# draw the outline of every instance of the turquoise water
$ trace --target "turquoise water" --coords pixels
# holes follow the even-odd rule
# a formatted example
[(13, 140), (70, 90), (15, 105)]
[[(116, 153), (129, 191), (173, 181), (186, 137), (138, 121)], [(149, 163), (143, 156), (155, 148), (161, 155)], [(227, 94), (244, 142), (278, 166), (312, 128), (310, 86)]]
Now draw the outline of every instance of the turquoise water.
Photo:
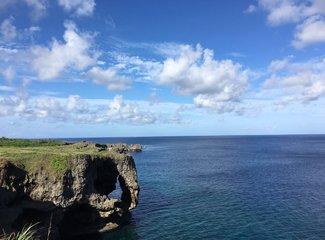
[(100, 239), (128, 240), (139, 239), (151, 240), (156, 239), (291, 239), (325, 239), (325, 135), (317, 136), (256, 136), (234, 137), (180, 137), (105, 139), (91, 139), (97, 142), (116, 142), (141, 143), (145, 147), (142, 153), (134, 154), (141, 189), (139, 206), (132, 212), (131, 224), (115, 232), (103, 235)]

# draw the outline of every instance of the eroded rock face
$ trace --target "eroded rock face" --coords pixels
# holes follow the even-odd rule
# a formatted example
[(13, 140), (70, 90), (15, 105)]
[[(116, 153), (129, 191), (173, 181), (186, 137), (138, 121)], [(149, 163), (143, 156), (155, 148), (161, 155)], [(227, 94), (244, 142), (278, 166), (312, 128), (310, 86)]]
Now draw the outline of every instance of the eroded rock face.
[(137, 152), (141, 152), (142, 150), (142, 146), (139, 144), (133, 144), (129, 145), (122, 143), (118, 143), (120, 144), (116, 144), (100, 145), (103, 147), (110, 150), (115, 151), (119, 153), (124, 153)]
[[(139, 188), (136, 169), (134, 161), (132, 157), (125, 154), (121, 157), (115, 159), (102, 157), (93, 157), (89, 155), (81, 156), (69, 160), (71, 167), (61, 176), (53, 176), (41, 168), (32, 173), (28, 173), (9, 162), (0, 160), (0, 227), (7, 232), (19, 230), (25, 223), (40, 222), (44, 231), (41, 235), (46, 236), (49, 225), (51, 225), (51, 239), (67, 239), (71, 236), (86, 233), (107, 231), (117, 227), (128, 221), (129, 211), (137, 206), (138, 202)], [(121, 199), (114, 199), (109, 197), (110, 193), (115, 190), (117, 181), (119, 181), (122, 191)]]

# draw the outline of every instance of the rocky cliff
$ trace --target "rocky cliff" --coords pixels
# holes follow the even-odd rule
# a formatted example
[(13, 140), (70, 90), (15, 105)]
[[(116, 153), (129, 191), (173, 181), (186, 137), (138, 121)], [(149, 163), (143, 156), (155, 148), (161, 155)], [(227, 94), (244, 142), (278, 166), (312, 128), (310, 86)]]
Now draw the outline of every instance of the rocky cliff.
[[(80, 143), (40, 147), (30, 146), (20, 147), (17, 155), (17, 147), (5, 146), (0, 147), (0, 228), (8, 233), (17, 231), (27, 224), (36, 223), (42, 238), (46, 239), (48, 234), (50, 239), (68, 239), (76, 236), (90, 233), (108, 231), (118, 227), (128, 222), (131, 210), (137, 206), (138, 202), (139, 189), (135, 164), (133, 158), (125, 153), (120, 153), (112, 149), (113, 145), (108, 146), (84, 142)], [(109, 197), (116, 188), (117, 183), (120, 187), (122, 193), (120, 199)]]

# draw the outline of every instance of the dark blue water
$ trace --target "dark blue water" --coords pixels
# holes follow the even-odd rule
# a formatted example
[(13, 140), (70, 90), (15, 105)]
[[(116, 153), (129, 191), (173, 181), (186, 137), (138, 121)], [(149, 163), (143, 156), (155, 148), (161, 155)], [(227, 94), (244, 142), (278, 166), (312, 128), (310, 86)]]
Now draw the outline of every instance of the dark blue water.
[(115, 232), (104, 235), (102, 239), (144, 239), (148, 240), (157, 239), (312, 239), (325, 239), (325, 135), (317, 136), (260, 136), (226, 137), (180, 137), (105, 139), (92, 139), (97, 142), (116, 142), (139, 143), (145, 147), (143, 152), (134, 155), (136, 162), (141, 189), (139, 206), (133, 211), (131, 224)]

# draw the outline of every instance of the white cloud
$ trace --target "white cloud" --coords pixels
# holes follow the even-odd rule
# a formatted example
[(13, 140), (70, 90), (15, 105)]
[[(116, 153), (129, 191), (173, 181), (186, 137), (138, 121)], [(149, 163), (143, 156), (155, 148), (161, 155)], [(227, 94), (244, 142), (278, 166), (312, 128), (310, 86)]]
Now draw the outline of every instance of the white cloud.
[(220, 112), (224, 112), (222, 106), (227, 106), (232, 105), (241, 100), (242, 96), (247, 89), (248, 83), (249, 71), (244, 69), (241, 65), (230, 60), (215, 60), (213, 51), (209, 49), (204, 49), (198, 44), (195, 49), (188, 45), (182, 45), (180, 47), (179, 56), (172, 58), (167, 58), (163, 63), (163, 68), (159, 76), (159, 80), (160, 84), (169, 85), (173, 87), (179, 93), (183, 95), (190, 95), (195, 96), (194, 102), (197, 106), (202, 107), (213, 108)]
[(13, 24), (13, 22), (14, 18), (12, 17), (5, 19), (1, 24), (0, 28), (0, 32), (3, 40), (6, 41), (10, 41), (16, 38), (17, 36), (17, 32), (16, 28)]
[(198, 44), (195, 49), (188, 45), (182, 45), (180, 48), (179, 56), (172, 58), (167, 58), (163, 63), (163, 68), (159, 76), (159, 81), (161, 84), (174, 86), (179, 93), (183, 95), (214, 94), (222, 96), (227, 95), (229, 99), (236, 98), (246, 89), (248, 78), (248, 70), (243, 70), (241, 65), (230, 60), (223, 60), (219, 61), (214, 59), (214, 54), (212, 50), (208, 49), (204, 49)]
[(60, 121), (71, 121), (78, 122), (78, 120), (83, 123), (89, 120), (90, 111), (89, 107), (86, 102), (76, 95), (72, 95), (65, 99), (61, 99), (50, 97), (39, 98), (32, 101), (28, 107), (29, 109), (25, 113), (31, 116), (28, 117), (45, 118), (52, 119)]
[(61, 73), (65, 70), (70, 69), (79, 71), (84, 69), (92, 65), (96, 64), (96, 57), (90, 53), (91, 43), (91, 37), (86, 34), (80, 33), (74, 24), (70, 22), (66, 22), (65, 24), (64, 43), (61, 43), (56, 40), (54, 40), (49, 48), (41, 46), (34, 46), (31, 50), (35, 57), (32, 62), (32, 66), (38, 74), (39, 80), (47, 80), (59, 77)]
[(5, 46), (0, 46), (0, 78), (4, 79), (10, 86), (14, 80), (17, 82), (23, 78), (27, 76), (31, 76), (31, 70), (30, 63), (31, 57), (30, 52), (25, 49), (20, 47), (19, 44), (14, 44), (14, 47), (10, 47), (11, 44), (8, 44), (8, 46), (4, 45)]
[(257, 8), (255, 5), (252, 4), (248, 6), (248, 8), (243, 12), (249, 14), (254, 12), (258, 9)]
[(296, 48), (302, 48), (312, 44), (325, 42), (325, 34), (324, 36), (325, 22), (324, 18), (325, 16), (325, 0), (303, 0), (299, 1), (291, 0), (258, 0), (258, 7), (263, 10), (267, 12), (267, 22), (273, 26), (277, 26), (289, 23), (299, 24), (296, 27), (294, 40), (293, 41), (293, 46)]
[(37, 20), (45, 15), (46, 13), (48, 3), (47, 0), (24, 0), (28, 6), (32, 9), (31, 16), (34, 20)]
[(138, 105), (134, 103), (126, 103), (121, 95), (117, 95), (112, 101), (109, 105), (107, 110), (105, 114), (100, 118), (99, 118), (95, 121), (100, 122), (105, 122), (109, 121), (116, 122), (116, 123), (125, 121), (129, 123), (136, 124), (136, 125), (151, 124), (157, 121), (157, 117), (154, 113), (150, 112), (141, 111)]
[[(14, 25), (14, 20), (15, 20), (12, 16), (10, 17), (5, 19), (1, 22), (0, 27), (0, 43), (9, 46), (9, 45), (14, 46), (19, 46), (21, 50), (26, 44), (28, 40), (33, 40), (35, 33), (39, 32), (40, 31), (40, 27), (36, 26), (31, 26), (27, 28), (19, 29)], [(4, 46), (0, 46), (1, 49)]]
[(268, 71), (272, 73), (280, 71), (286, 69), (288, 67), (290, 60), (290, 58), (285, 58), (283, 59), (273, 60), (268, 67)]
[(31, 98), (11, 95), (7, 97), (0, 97), (0, 117), (15, 116), (31, 120), (41, 119), (52, 122), (72, 122), (78, 124), (119, 124), (142, 125), (151, 124), (157, 122), (159, 113), (148, 109), (149, 103), (140, 105), (138, 102), (125, 101), (122, 96), (118, 95), (111, 99), (83, 99), (77, 95), (72, 95), (66, 98), (46, 97), (35, 97)]
[[(276, 99), (283, 104), (287, 104), (293, 102), (309, 103), (309, 102), (317, 100), (325, 95), (325, 58), (322, 59), (314, 59), (307, 62), (292, 62), (287, 59), (283, 60), (279, 60), (278, 62), (286, 62), (286, 64), (281, 67), (274, 70), (271, 76), (265, 81), (263, 86), (264, 90), (262, 92), (266, 97), (268, 93), (272, 93), (276, 92)], [(274, 65), (273, 61), (270, 66)]]
[(311, 0), (313, 1), (308, 1), (312, 3), (313, 4), (308, 4), (308, 7), (304, 9), (304, 14), (308, 16), (315, 15), (321, 15), (325, 14), (325, 2), (322, 0)]
[(235, 112), (238, 114), (242, 114), (244, 110), (243, 109), (239, 103), (239, 102), (220, 99), (220, 97), (216, 95), (199, 94), (199, 95), (194, 98), (194, 104), (199, 108), (206, 108), (214, 111), (220, 114), (224, 113)]
[(303, 17), (303, 13), (306, 6), (303, 4), (297, 4), (292, 0), (259, 0), (259, 6), (268, 12), (267, 20), (269, 24), (275, 26), (287, 23), (291, 23), (298, 22)]
[(59, 5), (63, 7), (66, 11), (71, 12), (79, 16), (87, 16), (92, 15), (93, 11), (94, 13), (95, 5), (96, 5), (94, 0), (58, 0)]
[[(117, 64), (123, 73), (136, 76), (137, 81), (143, 81), (166, 86), (172, 87), (175, 92), (181, 95), (193, 96), (195, 104), (199, 107), (203, 107), (211, 109), (221, 113), (226, 111), (222, 110), (221, 104), (230, 111), (234, 110), (238, 104), (243, 98), (248, 86), (248, 79), (253, 73), (247, 69), (244, 69), (243, 66), (230, 60), (215, 60), (213, 50), (202, 48), (199, 44), (195, 47), (171, 43), (157, 44), (152, 45), (143, 43), (140, 47), (145, 47), (160, 55), (160, 57), (165, 57), (164, 61), (156, 61), (141, 59), (140, 57), (116, 56)], [(207, 99), (215, 104), (207, 104)], [(139, 44), (134, 46), (138, 48)], [(230, 105), (234, 107), (225, 107)]]
[(14, 54), (18, 53), (18, 50), (14, 48), (9, 48), (2, 46), (0, 46), (0, 51), (2, 54), (6, 54), (11, 55), (9, 54)]
[(325, 22), (324, 18), (323, 18), (316, 16), (315, 17), (311, 17), (307, 19), (307, 20), (297, 27), (296, 32), (294, 37), (293, 46), (297, 48), (302, 48), (308, 45), (325, 42)]
[(116, 57), (117, 63), (118, 61), (117, 67), (118, 67), (124, 72), (131, 75), (135, 76), (135, 81), (142, 82), (152, 82), (157, 81), (157, 79), (162, 69), (162, 63), (157, 61), (147, 60), (139, 58), (141, 57), (134, 56), (130, 56), (122, 55), (118, 54)]
[(9, 96), (11, 97), (6, 97), (0, 98), (0, 117), (10, 116), (21, 113), (24, 111), (26, 107), (25, 100), (22, 98), (14, 96)]
[(37, 20), (45, 15), (48, 5), (48, 0), (19, 0), (21, 1), (13, 0), (1, 0), (0, 3), (0, 11), (7, 8), (15, 6), (16, 3), (19, 2), (24, 2), (31, 10), (30, 15), (33, 20)]
[(124, 76), (119, 75), (118, 71), (117, 69), (113, 67), (105, 69), (104, 69), (97, 67), (93, 67), (88, 73), (87, 75), (91, 78), (92, 78), (94, 83), (104, 85), (110, 90), (114, 91), (127, 89), (130, 85), (131, 84), (131, 80)]

